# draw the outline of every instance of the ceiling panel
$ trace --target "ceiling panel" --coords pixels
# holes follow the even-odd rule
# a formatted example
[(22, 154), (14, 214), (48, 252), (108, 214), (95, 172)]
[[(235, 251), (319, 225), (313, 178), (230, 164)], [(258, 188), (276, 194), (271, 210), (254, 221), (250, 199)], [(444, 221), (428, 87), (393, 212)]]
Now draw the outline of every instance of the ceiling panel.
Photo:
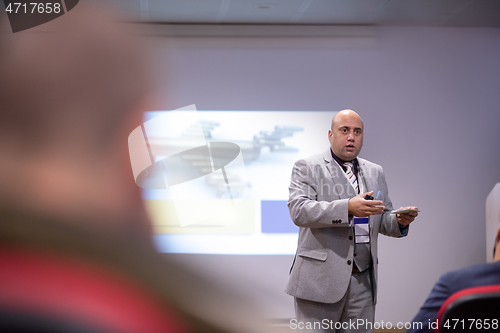
[(500, 1), (475, 1), (475, 2), (463, 10), (450, 17), (446, 24), (452, 26), (481, 26), (500, 27)]
[(379, 20), (387, 24), (401, 24), (406, 23), (410, 25), (444, 25), (453, 15), (469, 6), (473, 3), (473, 0), (463, 0), (459, 1), (455, 0), (412, 0), (398, 1), (392, 0), (381, 13)]
[(309, 24), (350, 25), (385, 25), (436, 26), (500, 27), (500, 0), (87, 0), (87, 2), (99, 6), (106, 6), (117, 12), (127, 13), (132, 21), (164, 23), (208, 24), (284, 24), (288, 25)]
[(196, 23), (211, 23), (216, 22), (223, 6), (225, 0), (169, 0), (165, 1), (143, 1), (148, 3), (148, 20), (151, 21), (177, 23), (189, 22)]
[(301, 5), (301, 1), (277, 0), (270, 1), (254, 0), (247, 1), (230, 1), (224, 22), (245, 23), (266, 23), (270, 22), (277, 23), (289, 23), (293, 15), (297, 13)]

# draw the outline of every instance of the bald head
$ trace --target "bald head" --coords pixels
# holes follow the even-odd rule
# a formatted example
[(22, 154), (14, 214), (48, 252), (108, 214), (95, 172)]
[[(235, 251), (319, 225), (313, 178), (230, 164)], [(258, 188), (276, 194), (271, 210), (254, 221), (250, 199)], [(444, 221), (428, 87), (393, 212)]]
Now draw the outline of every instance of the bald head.
[(346, 117), (359, 120), (363, 126), (363, 123), (361, 117), (354, 111), (349, 109), (345, 109), (335, 114), (333, 118), (332, 117), (331, 129), (333, 129), (336, 121), (338, 119), (342, 119)]
[(331, 129), (328, 133), (331, 148), (336, 156), (345, 161), (351, 161), (357, 157), (363, 145), (363, 131), (364, 127), (362, 119), (357, 113), (352, 110), (343, 110), (334, 115), (332, 120)]

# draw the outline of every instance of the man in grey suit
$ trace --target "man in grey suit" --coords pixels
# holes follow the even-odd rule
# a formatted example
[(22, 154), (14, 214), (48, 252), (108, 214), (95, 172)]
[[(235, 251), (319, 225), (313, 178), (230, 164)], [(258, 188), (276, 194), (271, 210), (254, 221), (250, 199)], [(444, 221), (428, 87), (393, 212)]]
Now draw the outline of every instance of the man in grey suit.
[[(357, 157), (363, 145), (363, 122), (359, 115), (351, 110), (343, 110), (333, 117), (331, 129), (327, 132), (331, 148), (323, 153), (297, 161), (293, 167), (288, 205), (293, 222), (300, 227), (297, 251), (285, 292), (295, 297), (296, 318), (290, 322), (292, 328), (318, 332), (331, 331), (336, 332), (361, 331), (372, 332), (376, 299), (377, 273), (377, 238), (379, 233), (394, 237), (402, 237), (407, 235), (410, 224), (418, 214), (415, 210), (400, 214), (391, 214), (393, 208), (390, 200), (384, 174), (381, 166)], [(417, 210), (417, 207), (401, 207), (400, 210), (407, 209)]]

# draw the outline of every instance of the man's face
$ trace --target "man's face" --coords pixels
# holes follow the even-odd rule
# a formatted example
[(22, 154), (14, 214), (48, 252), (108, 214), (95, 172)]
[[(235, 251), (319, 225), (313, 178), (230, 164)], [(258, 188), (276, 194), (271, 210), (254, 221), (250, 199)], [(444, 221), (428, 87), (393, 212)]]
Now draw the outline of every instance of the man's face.
[(332, 150), (336, 156), (345, 161), (350, 161), (357, 157), (363, 145), (363, 123), (360, 117), (355, 112), (345, 112), (343, 111), (336, 115), (332, 130), (329, 130), (328, 135)]

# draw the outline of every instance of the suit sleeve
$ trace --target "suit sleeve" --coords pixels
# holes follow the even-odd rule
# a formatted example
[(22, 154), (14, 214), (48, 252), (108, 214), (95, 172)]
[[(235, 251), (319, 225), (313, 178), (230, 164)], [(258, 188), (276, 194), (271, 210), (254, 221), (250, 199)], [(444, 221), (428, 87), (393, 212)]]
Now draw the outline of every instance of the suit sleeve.
[[(342, 199), (331, 201), (318, 201), (318, 191), (325, 191), (319, 172), (319, 168), (312, 168), (310, 164), (305, 160), (299, 160), (294, 164), (289, 191), (289, 195), (288, 206), (292, 220), (297, 226), (311, 228), (340, 227), (349, 227), (348, 208), (348, 199)], [(325, 190), (334, 190), (329, 188)]]
[(412, 328), (406, 331), (406, 333), (433, 333), (435, 329), (431, 328), (431, 324), (436, 321), (439, 310), (442, 305), (453, 293), (448, 286), (452, 283), (449, 281), (450, 273), (445, 273), (434, 286), (430, 294), (415, 317), (412, 321)]

